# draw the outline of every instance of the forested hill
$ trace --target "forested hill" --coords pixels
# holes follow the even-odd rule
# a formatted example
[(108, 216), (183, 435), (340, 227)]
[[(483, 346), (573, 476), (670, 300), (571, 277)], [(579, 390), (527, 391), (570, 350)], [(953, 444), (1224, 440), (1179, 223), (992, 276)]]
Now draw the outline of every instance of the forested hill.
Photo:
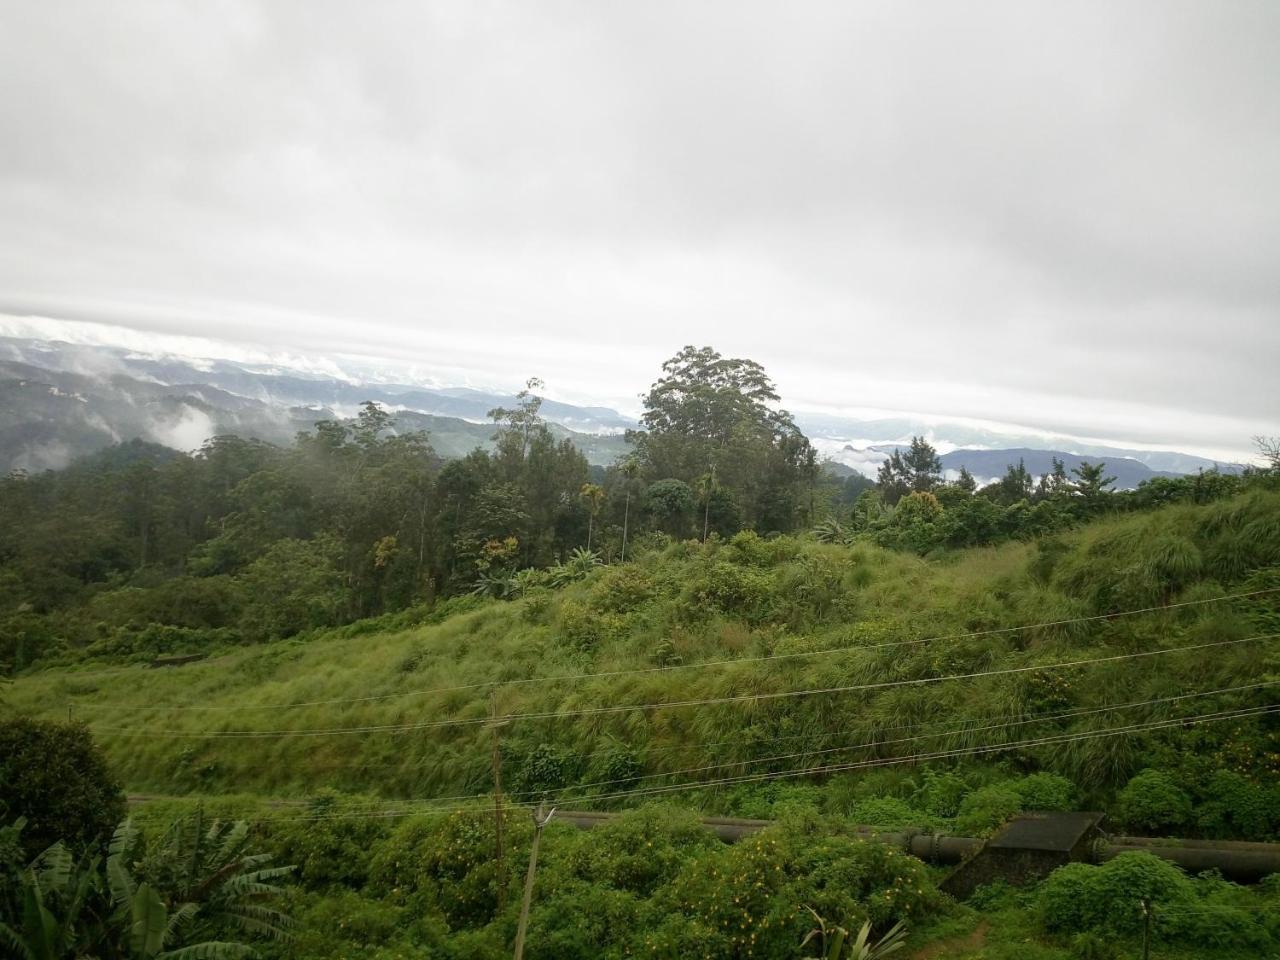
[[(427, 410), (458, 411), (453, 415), (398, 408), (394, 428), (403, 432), (426, 431), (431, 435), (433, 448), (443, 458), (460, 458), (478, 447), (492, 446), (493, 429), (486, 411), (503, 404), (505, 398), (476, 393), (463, 397), (341, 384), (280, 376), (256, 376), (249, 384), (236, 377), (215, 377), (192, 370), (180, 370), (200, 379), (164, 383), (118, 373), (105, 376), (54, 370), (11, 361), (0, 361), (0, 475), (17, 468), (30, 472), (60, 468), (117, 442), (139, 439), (181, 450), (195, 450), (212, 437), (232, 435), (287, 447), (299, 432), (313, 429), (319, 421), (349, 419), (364, 401), (374, 400), (389, 408), (421, 407)], [(584, 433), (548, 420), (548, 428), (557, 439), (569, 439), (591, 464), (606, 465), (622, 455), (627, 447), (620, 433)], [(587, 417), (569, 417), (570, 408), (560, 413), (588, 427), (597, 425)], [(602, 412), (600, 422), (619, 430), (626, 421), (615, 423)], [(252, 393), (245, 395), (210, 383), (214, 380)]]
[[(1105, 810), (1112, 831), (1216, 840), (1280, 841), (1280, 447), (1263, 443), (1269, 465), (1243, 473), (1155, 479), (1133, 491), (1115, 491), (1104, 463), (1055, 464), (1037, 478), (1020, 462), (983, 488), (967, 472), (947, 480), (938, 454), (922, 437), (884, 459), (876, 484), (827, 477), (758, 364), (686, 347), (651, 387), (629, 457), (594, 478), (582, 453), (550, 431), (531, 392), (494, 413), (495, 445), (446, 462), (423, 434), (390, 429), (391, 414), (370, 403), (350, 422), (322, 421), (287, 448), (222, 436), (192, 456), (140, 443), (117, 446), (66, 470), (0, 480), (0, 656), (15, 674), (0, 692), (4, 807), (31, 821), (0, 835), (17, 865), (17, 848), (110, 829), (131, 791), (149, 856), (127, 859), (159, 885), (172, 882), (172, 854), (199, 848), (208, 813), (256, 819), (236, 830), (298, 867), (285, 905), (299, 919), (297, 940), (263, 947), (264, 957), (333, 960), (366, 952), (496, 960), (509, 954), (519, 899), (495, 866), (502, 848), (513, 878), (528, 855), (537, 804), (629, 810), (617, 824), (585, 835), (553, 822), (546, 831), (530, 928), (531, 959), (651, 956), (795, 957), (819, 913), (909, 925), (920, 947), (983, 924), (1008, 960), (1105, 957), (1106, 936), (1135, 933), (1136, 893), (1150, 889), (1188, 947), (1179, 960), (1266, 955), (1280, 944), (1273, 882), (1250, 891), (1213, 876), (1191, 878), (1148, 853), (1125, 854), (1101, 867), (1070, 863), (1034, 889), (986, 888), (964, 908), (939, 892), (937, 872), (860, 832), (858, 825), (985, 838), (1022, 810)], [(777, 818), (780, 825), (729, 849), (697, 826), (697, 813)], [(99, 884), (91, 857), (83, 874), (112, 930), (131, 928), (105, 894), (133, 869), (117, 855)], [(46, 875), (11, 868), (8, 890)], [(87, 778), (113, 803), (84, 803)], [(153, 917), (158, 894), (134, 892)]]
[[(1084, 462), (1098, 462), (1101, 458), (1056, 451), (1024, 448), (982, 450), (960, 449), (939, 455), (944, 471), (958, 472), (964, 468), (981, 482), (997, 481), (1010, 466), (1022, 463), (1027, 471), (1035, 477), (1052, 472), (1055, 460), (1062, 462), (1068, 471), (1078, 468)], [(1158, 477), (1172, 478), (1181, 475), (1174, 472), (1155, 470), (1136, 460), (1120, 457), (1105, 458), (1107, 473), (1112, 475), (1116, 489), (1135, 489), (1142, 483)], [(1221, 470), (1232, 473), (1239, 472), (1239, 466), (1226, 464)]]
[(669, 361), (645, 398), (645, 418), (624, 438), (630, 454), (598, 469), (541, 414), (542, 400), (529, 390), (493, 413), (488, 446), (447, 458), (436, 446), (441, 433), (413, 429), (424, 420), (367, 403), (349, 420), (321, 420), (284, 447), (234, 435), (218, 435), (192, 456), (138, 441), (109, 448), (62, 471), (5, 476), (0, 482), (0, 661), (17, 670), (48, 657), (156, 653), (278, 638), (435, 603), (462, 593), (514, 596), (546, 572), (625, 560), (629, 549), (662, 540), (729, 538), (746, 529), (765, 536), (808, 531), (826, 542), (860, 541), (925, 554), (1052, 535), (1107, 513), (1226, 498), (1263, 478), (1209, 473), (1187, 478), (1156, 478), (1133, 491), (1116, 492), (1106, 464), (1082, 462), (1069, 470), (1061, 459), (1037, 478), (1021, 460), (984, 488), (967, 472), (948, 482), (941, 459), (922, 438), (885, 459), (876, 485), (859, 476), (838, 478), (821, 469), (815, 451), (790, 418), (760, 365), (689, 347)]

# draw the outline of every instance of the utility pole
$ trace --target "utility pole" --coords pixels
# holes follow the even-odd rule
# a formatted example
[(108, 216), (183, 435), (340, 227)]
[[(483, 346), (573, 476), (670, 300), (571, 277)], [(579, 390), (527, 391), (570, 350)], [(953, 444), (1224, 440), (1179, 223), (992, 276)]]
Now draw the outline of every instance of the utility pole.
[(529, 864), (524, 887), (522, 904), (514, 950), (513, 960), (522, 960), (529, 913), (530, 909), (540, 841), (543, 830), (553, 817), (556, 808), (554, 807), (543, 816), (544, 804), (540, 802), (537, 811), (533, 814), (535, 830), (531, 848)]
[(501, 915), (505, 907), (507, 888), (507, 876), (504, 846), (504, 829), (502, 805), (501, 761), (497, 693), (496, 689), (491, 689), (490, 693), (492, 744), (492, 760), (494, 781), (496, 878), (497, 888), (497, 914)]

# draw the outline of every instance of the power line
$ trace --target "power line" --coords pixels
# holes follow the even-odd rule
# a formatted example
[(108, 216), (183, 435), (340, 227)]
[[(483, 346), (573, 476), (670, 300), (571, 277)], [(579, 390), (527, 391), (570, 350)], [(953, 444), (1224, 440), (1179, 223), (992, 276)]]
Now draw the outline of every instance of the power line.
[[(697, 767), (577, 784), (575, 790), (701, 772), (731, 767), (745, 766), (862, 749), (873, 749), (898, 744), (950, 737), (1064, 719), (1130, 709), (1276, 685), (1279, 681), (1267, 681), (1255, 684), (1091, 708), (1083, 708), (1056, 713), (1033, 715), (1024, 718), (1004, 720), (984, 726), (972, 726), (970, 721), (951, 729), (907, 737), (873, 741), (741, 760), (729, 761)], [(511, 795), (532, 795), (528, 791)]]
[[(1047, 664), (1037, 664), (986, 671), (828, 687), (636, 704), (622, 704), (564, 710), (506, 714), (499, 718), (503, 721), (561, 719), (621, 713), (642, 710), (672, 709), (785, 699), (789, 698), (926, 685), (934, 683), (1086, 666), (1225, 647), (1280, 637), (1280, 632), (1241, 638)], [(399, 724), (366, 725), (341, 728), (312, 728), (258, 731), (241, 730), (196, 732), (119, 727), (91, 727), (96, 732), (199, 739), (248, 739), (277, 737), (347, 735), (378, 733), (398, 733), (447, 727), (470, 726), (493, 722), (489, 715), (472, 718), (455, 718)]]
[(1124, 618), (1246, 598), (1280, 592), (1278, 587), (1247, 592), (1095, 615), (1031, 624), (848, 647), (650, 667), (582, 674), (566, 674), (504, 680), (478, 681), (474, 683), (412, 690), (389, 694), (268, 704), (220, 705), (148, 705), (143, 707), (115, 704), (78, 703), (76, 708), (111, 710), (162, 709), (178, 712), (207, 712), (259, 710), (278, 710), (376, 702), (409, 697), (531, 684), (570, 681), (575, 682), (719, 667), (790, 661), (925, 644), (949, 640), (960, 640)]
[[(1002, 744), (983, 745), (897, 757), (697, 781), (615, 793), (561, 797), (559, 803), (624, 799), (691, 791), (742, 783), (794, 778), (967, 756), (978, 755), (1061, 744), (1105, 737), (1137, 734), (1175, 727), (1255, 716), (1270, 715), (1280, 711), (1280, 705), (1270, 705), (1214, 712), (1188, 717), (1173, 718), (1073, 734), (1063, 734)], [(435, 798), (421, 801), (403, 801), (400, 809), (287, 817), (263, 818), (266, 823), (316, 821), (354, 817), (374, 819), (390, 818), (437, 812), (476, 812), (488, 815), (489, 811), (475, 806), (438, 807), (433, 805), (451, 798)], [(531, 809), (533, 805), (514, 802), (510, 806)], [(487, 799), (487, 795), (472, 795), (473, 800)]]
[(1280, 712), (1280, 705), (1271, 705), (1216, 712), (1197, 716), (1175, 718), (1075, 734), (1063, 734), (1005, 744), (987, 745), (894, 758), (888, 758), (782, 771), (743, 775), (739, 777), (724, 778), (591, 796), (568, 797), (560, 802), (630, 798), (740, 783), (850, 771), (859, 769), (919, 762), (1058, 744), (1102, 737), (1144, 732), (1171, 727)]
[[(698, 767), (576, 784), (571, 789), (579, 790), (702, 772), (730, 767), (742, 767), (784, 760), (863, 749), (873, 749), (896, 744), (943, 738), (1067, 718), (1103, 713), (1159, 704), (1176, 702), (1225, 693), (1238, 692), (1276, 685), (1279, 681), (1267, 681), (1259, 683), (1092, 708), (1085, 708), (1051, 714), (1043, 714), (1020, 719), (1009, 720), (984, 727), (963, 726), (952, 729), (909, 737), (846, 745), (818, 750), (725, 762)], [(546, 791), (528, 790), (507, 793), (506, 797), (541, 797)], [(391, 800), (371, 801), (363, 806), (385, 806), (389, 804), (413, 804), (413, 800)], [(438, 798), (444, 800), (483, 799), (485, 793)], [(626, 795), (633, 795), (633, 791), (628, 791)]]
[[(1128, 702), (1045, 713), (1031, 714), (1022, 717), (994, 716), (967, 718), (960, 720), (938, 720), (907, 724), (886, 725), (886, 730), (909, 730), (952, 724), (952, 728), (914, 736), (879, 740), (754, 758), (726, 761), (707, 765), (576, 784), (575, 789), (636, 782), (730, 767), (740, 767), (783, 760), (863, 749), (873, 749), (896, 744), (964, 735), (992, 730), (1179, 702), (1211, 696), (1243, 692), (1276, 686), (1280, 679)], [(717, 741), (683, 747), (679, 749), (697, 749), (741, 741)], [(316, 765), (322, 769), (339, 769), (348, 765), (344, 762)], [(481, 798), (484, 793), (443, 798), (449, 800)], [(506, 796), (536, 795), (540, 791), (506, 792)], [(812, 736), (815, 741), (827, 740), (841, 733)], [(365, 764), (354, 763), (353, 766), (373, 766), (390, 767), (391, 763)], [(598, 754), (592, 753), (575, 753), (577, 759), (584, 759)]]

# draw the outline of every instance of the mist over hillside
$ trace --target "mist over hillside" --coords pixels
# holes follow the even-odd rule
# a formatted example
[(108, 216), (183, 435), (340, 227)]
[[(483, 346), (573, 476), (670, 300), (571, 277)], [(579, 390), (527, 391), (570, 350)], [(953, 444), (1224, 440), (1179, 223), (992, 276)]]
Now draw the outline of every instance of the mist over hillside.
[[(383, 378), (369, 363), (255, 363), (155, 353), (104, 345), (0, 336), (0, 471), (56, 469), (113, 443), (139, 438), (189, 452), (216, 434), (236, 434), (283, 445), (321, 420), (351, 418), (365, 400), (377, 402), (396, 417), (398, 430), (427, 430), (438, 453), (450, 459), (491, 444), (490, 410), (515, 404), (515, 393), (436, 383), (409, 383)], [(1105, 459), (1118, 488), (1131, 488), (1149, 478), (1218, 468), (1235, 473), (1241, 467), (1182, 452), (1132, 449), (1031, 432), (1004, 432), (985, 426), (904, 416), (862, 419), (825, 413), (797, 411), (795, 421), (836, 473), (856, 472), (872, 478), (884, 458), (917, 435), (927, 437), (943, 455), (944, 468), (954, 472), (964, 466), (979, 479), (994, 479), (1021, 457), (1032, 474), (1047, 473), (1055, 456), (1072, 468), (1083, 459)], [(558, 436), (570, 439), (595, 466), (607, 466), (628, 450), (623, 434), (639, 421), (611, 407), (545, 399), (540, 410)]]

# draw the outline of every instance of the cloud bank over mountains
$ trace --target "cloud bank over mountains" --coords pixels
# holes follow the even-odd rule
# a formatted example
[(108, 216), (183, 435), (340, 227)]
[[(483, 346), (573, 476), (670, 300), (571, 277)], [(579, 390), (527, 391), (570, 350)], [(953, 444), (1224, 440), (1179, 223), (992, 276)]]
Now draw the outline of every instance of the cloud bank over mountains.
[(145, 335), (198, 335), (296, 357), (396, 357), (453, 383), (516, 384), (536, 372), (568, 396), (634, 409), (636, 393), (680, 344), (706, 344), (765, 363), (792, 408), (868, 408), (1023, 424), (1040, 431), (1243, 457), (1252, 433), (1278, 433), (1280, 314), (1280, 6), (1260, 0), (1214, 6), (1189, 0), (961, 5), (892, 3), (498, 4), (231, 0), (199, 6), (73, 2), (15, 8), (0, 35), (0, 116), (15, 135), (0, 154), (0, 308), (12, 313), (125, 324)]

